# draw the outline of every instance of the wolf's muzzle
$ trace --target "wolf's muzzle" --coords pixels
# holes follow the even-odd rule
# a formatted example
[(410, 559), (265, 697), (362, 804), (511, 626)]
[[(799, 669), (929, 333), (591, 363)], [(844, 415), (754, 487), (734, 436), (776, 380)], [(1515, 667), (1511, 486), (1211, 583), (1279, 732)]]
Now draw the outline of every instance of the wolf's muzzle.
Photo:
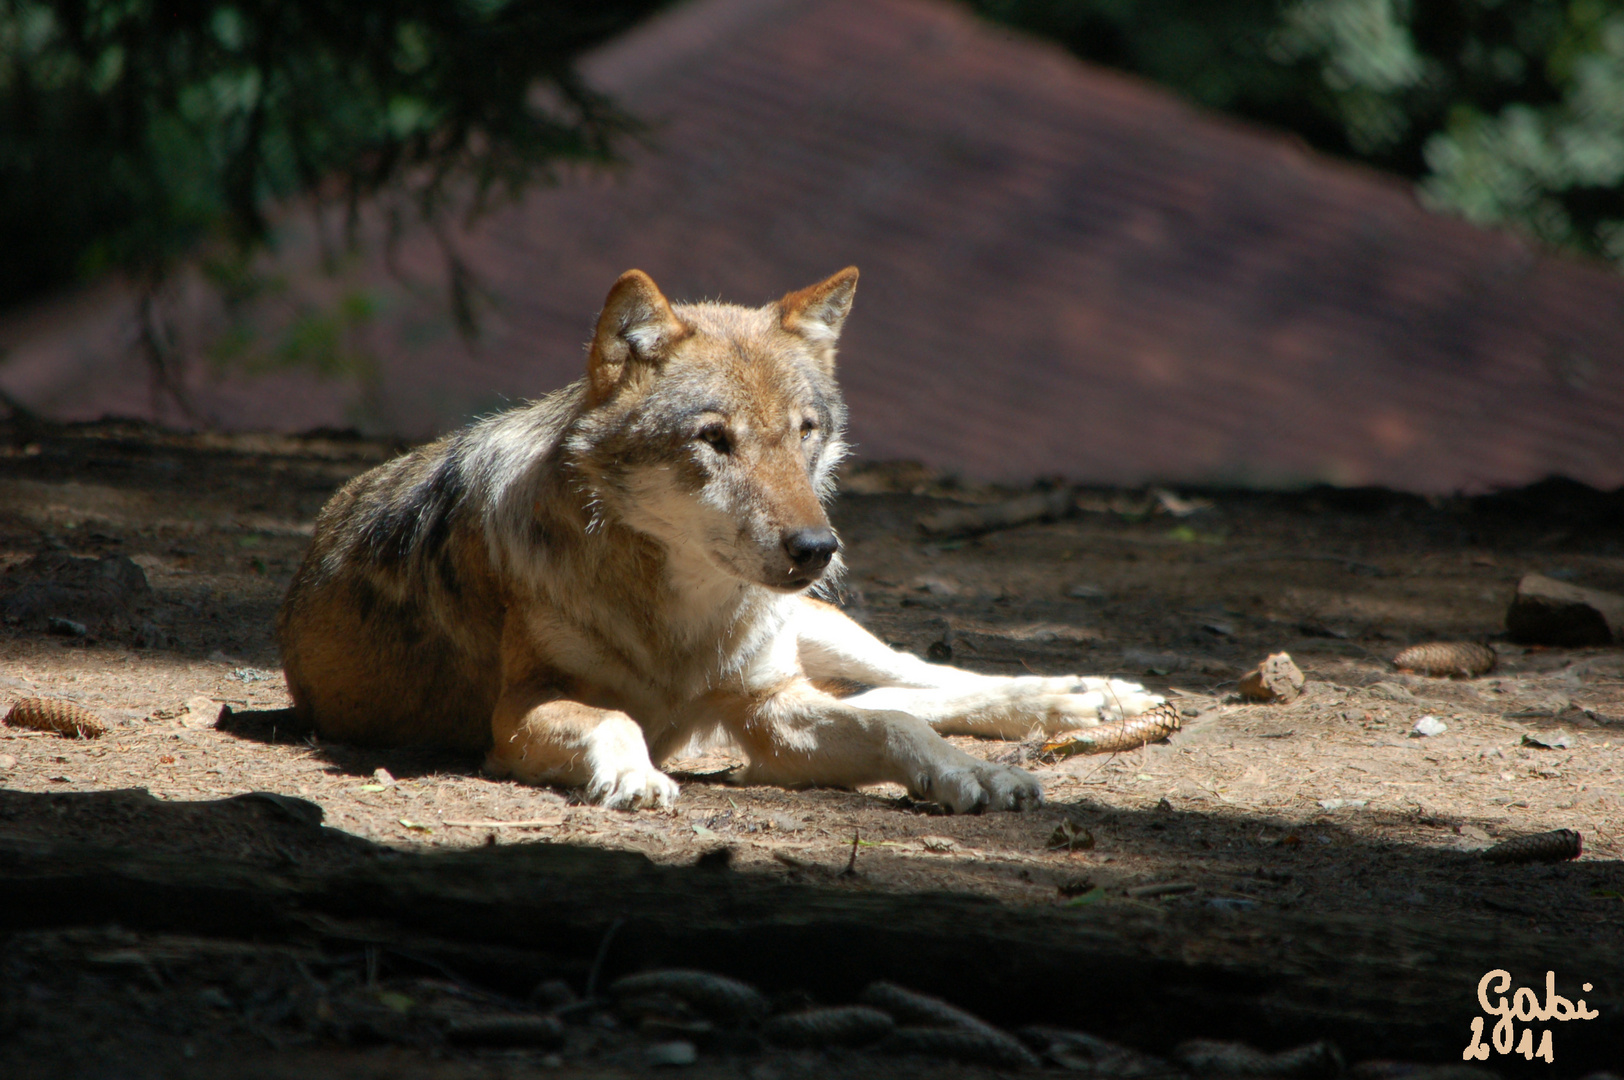
[(825, 569), (839, 549), (840, 544), (832, 529), (826, 527), (801, 529), (785, 534), (782, 544), (791, 561), (796, 575), (815, 576)]

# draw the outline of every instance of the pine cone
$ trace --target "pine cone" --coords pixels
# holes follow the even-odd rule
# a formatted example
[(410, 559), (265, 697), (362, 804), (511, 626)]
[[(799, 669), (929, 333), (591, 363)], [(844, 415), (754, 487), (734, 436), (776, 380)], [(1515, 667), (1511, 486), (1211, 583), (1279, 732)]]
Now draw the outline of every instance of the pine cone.
[(1066, 733), (1042, 744), (1039, 754), (1063, 757), (1075, 755), (1122, 752), (1165, 739), (1182, 728), (1182, 719), (1174, 702), (1164, 702), (1145, 714)]
[(88, 738), (98, 737), (106, 733), (106, 727), (92, 712), (77, 704), (59, 700), (36, 698), (25, 698), (16, 702), (5, 718), (7, 725)]
[(1488, 862), (1500, 864), (1511, 864), (1566, 861), (1578, 858), (1582, 852), (1582, 835), (1576, 831), (1567, 828), (1529, 835), (1507, 840), (1483, 851), (1481, 857)]
[(1467, 642), (1433, 642), (1413, 646), (1401, 651), (1393, 660), (1394, 666), (1399, 669), (1437, 677), (1466, 678), (1477, 677), (1490, 671), (1496, 666), (1497, 656), (1492, 649), (1482, 644)]

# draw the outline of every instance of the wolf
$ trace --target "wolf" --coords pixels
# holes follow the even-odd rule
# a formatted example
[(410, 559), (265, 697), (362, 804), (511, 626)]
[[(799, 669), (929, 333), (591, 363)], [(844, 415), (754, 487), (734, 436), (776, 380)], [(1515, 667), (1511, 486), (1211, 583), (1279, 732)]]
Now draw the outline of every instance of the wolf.
[(537, 402), (492, 416), (353, 478), (324, 507), (276, 622), (293, 709), (325, 739), (364, 745), (441, 747), (483, 754), (489, 775), (582, 789), (587, 798), (618, 809), (670, 806), (679, 789), (658, 767), (697, 737), (720, 735), (743, 751), (742, 783), (849, 787), (891, 781), (956, 813), (1039, 806), (1041, 786), (1027, 771), (975, 758), (941, 737), (946, 733), (1017, 739), (1144, 713), (1163, 700), (1132, 683), (1092, 678), (984, 675), (930, 663), (887, 646), (812, 591), (826, 590), (842, 570), (841, 543), (825, 511), (845, 448), (846, 411), (835, 380), (836, 344), (851, 307), (859, 274), (855, 266), (757, 309), (713, 302), (672, 305), (646, 273), (629, 270), (610, 289), (588, 349), (585, 378)]

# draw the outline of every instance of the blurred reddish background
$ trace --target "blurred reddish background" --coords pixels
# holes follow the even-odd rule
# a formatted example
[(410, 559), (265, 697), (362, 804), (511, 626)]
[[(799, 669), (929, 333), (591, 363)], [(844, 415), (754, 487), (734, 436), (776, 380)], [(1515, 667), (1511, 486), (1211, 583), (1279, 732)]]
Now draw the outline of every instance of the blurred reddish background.
[(841, 354), (854, 443), (864, 459), (915, 459), (976, 478), (1017, 481), (1054, 473), (1084, 481), (1379, 484), (1421, 492), (1480, 491), (1560, 474), (1607, 489), (1624, 483), (1624, 277), (1422, 210), (1408, 185), (1314, 155), (1288, 140), (1198, 111), (1145, 84), (1081, 64), (1055, 48), (995, 30), (953, 7), (924, 0), (699, 0), (644, 25), (590, 58), (587, 76), (652, 126), (621, 172), (572, 175), (450, 238), (476, 277), (480, 335), (471, 345), (458, 334), (447, 305), (442, 251), (429, 234), (407, 233), (390, 271), (377, 253), (327, 274), (308, 215), (288, 212), (268, 275), (286, 285), (231, 321), (198, 280), (179, 286), (173, 305), (196, 418), (153, 393), (133, 342), (132, 298), (115, 282), (32, 310), (0, 327), (0, 388), (30, 408), (67, 420), (119, 415), (247, 430), (353, 426), (421, 438), (575, 379), (597, 308), (614, 277), (633, 265), (650, 272), (672, 298), (762, 302), (855, 262), (864, 274)]

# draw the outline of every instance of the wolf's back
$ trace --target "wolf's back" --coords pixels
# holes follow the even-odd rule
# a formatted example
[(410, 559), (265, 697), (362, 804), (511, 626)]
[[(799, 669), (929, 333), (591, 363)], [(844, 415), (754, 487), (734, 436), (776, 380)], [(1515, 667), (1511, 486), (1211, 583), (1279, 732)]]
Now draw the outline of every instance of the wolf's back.
[(489, 745), (491, 715), (499, 688), (499, 643), (505, 609), (502, 565), (520, 545), (539, 476), (554, 452), (570, 404), (560, 396), (497, 415), (374, 468), (343, 485), (318, 516), (310, 549), (296, 572), (276, 624), (293, 705), (323, 737), (374, 745), (428, 745), (479, 751)]

